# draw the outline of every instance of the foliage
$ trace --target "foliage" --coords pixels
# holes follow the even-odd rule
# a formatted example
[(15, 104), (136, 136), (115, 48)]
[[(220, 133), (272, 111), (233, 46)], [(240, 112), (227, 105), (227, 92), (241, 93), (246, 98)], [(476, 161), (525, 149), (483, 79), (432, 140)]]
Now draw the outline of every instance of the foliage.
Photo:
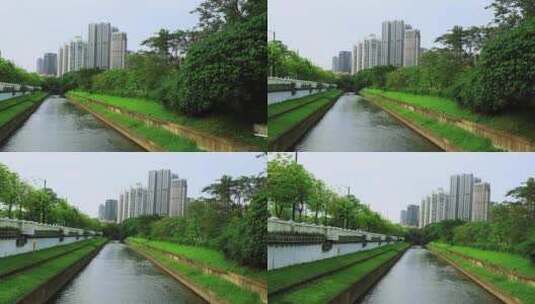
[(469, 72), (460, 79), (455, 97), (458, 102), (477, 111), (486, 112), (497, 112), (518, 104), (527, 105), (534, 102), (535, 94), (535, 66), (531, 64), (535, 59), (535, 41), (533, 37), (535, 33), (535, 17), (527, 20), (517, 27), (499, 32), (495, 38), (486, 43), (481, 53), (480, 59), (475, 69)]
[(265, 92), (267, 91), (266, 76), (266, 65), (267, 55), (265, 41), (267, 40), (266, 33), (266, 13), (242, 23), (229, 25), (222, 30), (208, 35), (204, 38), (191, 46), (180, 70), (181, 91), (179, 97), (172, 106), (192, 115), (200, 115), (211, 111), (232, 112), (252, 122), (265, 122), (266, 118), (267, 105)]
[(275, 77), (288, 78), (321, 82), (334, 83), (337, 79), (336, 75), (333, 72), (324, 70), (320, 67), (316, 66), (309, 60), (300, 56), (297, 52), (288, 49), (286, 45), (279, 41), (270, 41), (268, 44), (268, 65), (271, 76)]
[(42, 223), (55, 224), (71, 227), (95, 230), (100, 230), (100, 224), (96, 219), (92, 219), (68, 203), (67, 200), (58, 197), (56, 193), (50, 188), (38, 189), (23, 181), (17, 174), (12, 172), (4, 165), (0, 163), (0, 196), (0, 206), (3, 205), (7, 207), (6, 217), (34, 221)]
[[(388, 234), (403, 234), (403, 229), (383, 218), (353, 195), (340, 195), (335, 192), (318, 180), (301, 165), (282, 154), (278, 154), (268, 162), (268, 172), (267, 187), (269, 195), (269, 211), (275, 216), (282, 219), (289, 219), (307, 222), (311, 222), (350, 229), (362, 229), (367, 231)], [(296, 217), (296, 212), (299, 212), (299, 218)], [(313, 211), (310, 216), (307, 211)]]
[(29, 85), (34, 86), (40, 86), (42, 82), (42, 78), (35, 73), (30, 73), (21, 68), (17, 67), (14, 63), (0, 57), (0, 82)]
[(353, 78), (355, 90), (357, 92), (364, 88), (368, 87), (373, 88), (385, 88), (387, 81), (387, 75), (397, 69), (393, 66), (388, 66), (377, 66), (370, 69), (366, 69), (358, 72)]
[(516, 26), (526, 19), (530, 18), (535, 17), (535, 3), (531, 0), (495, 0), (486, 8), (490, 8), (494, 9), (495, 23), (502, 27), (512, 27)]

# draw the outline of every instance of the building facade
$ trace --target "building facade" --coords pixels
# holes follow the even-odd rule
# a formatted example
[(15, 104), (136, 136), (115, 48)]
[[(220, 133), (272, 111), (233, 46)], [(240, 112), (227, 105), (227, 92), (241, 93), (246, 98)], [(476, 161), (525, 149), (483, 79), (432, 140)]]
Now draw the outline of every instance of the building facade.
[(375, 35), (371, 35), (364, 40), (363, 48), (362, 63), (362, 70), (369, 69), (381, 65), (381, 55), (382, 51), (381, 42)]
[(117, 209), (118, 201), (114, 199), (108, 199), (107, 201), (106, 199), (104, 206), (105, 206), (104, 213), (104, 220), (112, 222), (116, 222), (117, 220)]
[(473, 188), (473, 198), (471, 219), (473, 222), (482, 221), (488, 221), (489, 212), (490, 206), (490, 199), (491, 191), (489, 183), (476, 183)]
[(87, 50), (88, 54), (87, 59), (87, 68), (91, 69), (96, 68), (105, 70), (109, 69), (110, 65), (111, 38), (112, 32), (112, 28), (110, 23), (93, 23), (89, 24), (88, 37), (88, 43)]
[(110, 69), (124, 69), (126, 65), (127, 43), (127, 37), (126, 33), (122, 32), (113, 32), (111, 38), (111, 48)]
[(411, 66), (415, 66), (419, 64), (420, 51), (421, 47), (420, 31), (416, 29), (409, 29), (405, 31), (404, 42), (403, 66), (407, 67)]
[(386, 21), (382, 23), (382, 55), (381, 59), (382, 65), (392, 65), (398, 67), (403, 66), (404, 50), (405, 29), (405, 25), (404, 21), (400, 20), (393, 21)]
[(43, 75), (52, 76), (58, 75), (57, 74), (57, 54), (55, 53), (45, 53), (43, 59)]
[(338, 68), (337, 72), (350, 74), (351, 72), (352, 62), (351, 64), (352, 58), (352, 53), (348, 51), (340, 51), (338, 58)]
[(184, 179), (174, 178), (171, 183), (170, 200), (169, 216), (185, 216), (187, 207), (187, 181)]
[(415, 205), (408, 205), (407, 210), (407, 221), (406, 225), (415, 227), (419, 227), (419, 213), (420, 209), (419, 206)]

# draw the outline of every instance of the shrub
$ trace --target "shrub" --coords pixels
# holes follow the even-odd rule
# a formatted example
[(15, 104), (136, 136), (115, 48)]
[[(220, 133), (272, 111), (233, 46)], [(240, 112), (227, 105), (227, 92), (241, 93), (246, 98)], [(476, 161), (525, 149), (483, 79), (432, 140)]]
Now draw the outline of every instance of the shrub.
[(266, 26), (266, 13), (241, 23), (230, 25), (220, 31), (211, 34), (191, 46), (185, 59), (180, 71), (182, 86), (177, 106), (180, 110), (189, 114), (200, 115), (217, 109), (234, 113), (252, 122), (265, 122), (267, 109), (266, 95), (267, 87), (266, 79), (267, 75)]

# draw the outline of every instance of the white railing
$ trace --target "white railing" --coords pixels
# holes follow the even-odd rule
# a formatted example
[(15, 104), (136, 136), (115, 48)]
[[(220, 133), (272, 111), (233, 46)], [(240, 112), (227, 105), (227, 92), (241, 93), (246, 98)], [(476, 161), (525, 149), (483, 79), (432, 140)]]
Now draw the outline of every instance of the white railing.
[[(0, 91), (4, 91), (7, 89), (12, 89), (15, 91), (20, 91), (23, 86), (23, 85), (17, 84), (8, 83), (0, 82)], [(39, 90), (42, 88), (32, 86), (24, 85), (28, 90)]]
[(76, 228), (67, 227), (59, 225), (44, 224), (31, 221), (22, 220), (5, 218), (0, 218), (0, 227), (9, 227), (16, 228), (20, 230), (22, 234), (29, 235), (34, 235), (36, 230), (43, 231), (55, 231), (62, 230), (64, 235), (75, 234), (82, 235), (86, 231), (92, 235), (97, 235), (97, 232)]
[(317, 88), (321, 84), (323, 88), (330, 87), (334, 87), (337, 85), (333, 84), (323, 83), (311, 81), (301, 80), (286, 78), (272, 77), (268, 77), (268, 85), (286, 84), (290, 84), (295, 83), (296, 89), (299, 89), (304, 87), (309, 88), (307, 87)]
[[(355, 236), (360, 237), (365, 236), (366, 240), (370, 241), (375, 238), (379, 238), (381, 240), (386, 241), (387, 235), (363, 231), (364, 230), (354, 230), (341, 228), (337, 227), (318, 225), (306, 223), (301, 223), (290, 221), (281, 220), (275, 217), (273, 217), (268, 219), (268, 232), (283, 233), (310, 234), (324, 234), (328, 240), (339, 241), (341, 236)], [(403, 238), (395, 236), (390, 236), (391, 239), (397, 241)]]

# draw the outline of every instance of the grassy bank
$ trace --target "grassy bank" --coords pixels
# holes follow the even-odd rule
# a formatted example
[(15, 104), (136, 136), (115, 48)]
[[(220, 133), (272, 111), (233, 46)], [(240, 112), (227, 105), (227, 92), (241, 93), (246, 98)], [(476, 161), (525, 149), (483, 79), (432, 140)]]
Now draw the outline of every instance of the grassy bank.
[(216, 114), (200, 117), (192, 117), (171, 111), (158, 102), (139, 98), (129, 98), (99, 94), (93, 94), (86, 92), (78, 91), (74, 91), (67, 94), (70, 96), (77, 95), (82, 97), (100, 101), (124, 109), (151, 117), (189, 127), (193, 129), (220, 137), (227, 138), (239, 142), (257, 147), (260, 151), (265, 147), (266, 143), (265, 139), (254, 136), (252, 124), (240, 122), (234, 117), (228, 115)]
[(389, 245), (380, 247), (347, 255), (326, 259), (309, 263), (295, 265), (267, 272), (266, 276), (269, 288), (269, 293), (274, 293), (308, 280), (322, 275), (348, 266), (371, 257), (388, 251), (395, 250), (396, 245)]
[(47, 94), (43, 92), (37, 92), (32, 94), (20, 96), (13, 98), (1, 101), (0, 104), (0, 127), (4, 125), (10, 121), (15, 117), (26, 110), (32, 106), (36, 103), (41, 101)]
[[(243, 289), (236, 285), (228, 281), (213, 275), (205, 273), (196, 267), (180, 263), (160, 251), (147, 246), (147, 242), (143, 240), (129, 238), (127, 242), (130, 246), (151, 257), (163, 265), (168, 270), (186, 278), (197, 286), (204, 289), (212, 292), (220, 299), (229, 303), (246, 304), (262, 303), (259, 295), (253, 292)], [(195, 259), (207, 263), (216, 264), (221, 266), (225, 264), (220, 259), (219, 255), (215, 253), (205, 249), (179, 245), (173, 246), (169, 244), (162, 244), (158, 242), (155, 244), (171, 250), (175, 250), (183, 254), (187, 252), (188, 256), (193, 256), (197, 253), (201, 255)], [(202, 257), (206, 258), (205, 261)]]
[[(433, 243), (426, 246), (433, 251), (438, 252), (454, 262), (460, 267), (480, 280), (488, 284), (504, 295), (518, 299), (522, 303), (535, 303), (535, 287), (519, 281), (509, 279), (507, 275), (495, 273), (475, 264), (460, 256), (453, 254), (447, 250), (450, 246)], [(478, 259), (491, 261), (504, 267), (518, 267), (525, 268), (525, 264), (518, 256), (490, 251), (479, 250), (465, 247), (454, 246), (453, 250), (465, 254), (469, 255), (474, 258)], [(531, 274), (533, 270), (528, 268), (523, 270)]]
[(83, 258), (105, 243), (105, 239), (95, 239), (93, 240), (85, 241), (82, 246), (75, 250), (62, 256), (50, 260), (37, 266), (17, 273), (0, 280), (0, 303), (15, 303), (23, 297), (31, 292), (35, 289)]
[[(446, 123), (438, 121), (438, 120), (410, 110), (404, 108), (396, 103), (380, 100), (376, 100), (380, 105), (389, 110), (394, 112), (418, 126), (430, 132), (437, 137), (445, 139), (451, 144), (463, 151), (500, 151), (495, 147), (494, 147), (489, 139), (473, 134), (459, 127)], [(369, 88), (363, 94), (364, 96), (368, 94)]]
[(449, 99), (433, 96), (421, 95), (392, 91), (385, 91), (377, 89), (364, 89), (363, 93), (382, 96), (407, 103), (420, 108), (448, 115), (454, 118), (463, 119), (482, 124), (492, 128), (527, 138), (531, 140), (535, 140), (535, 120), (532, 118), (535, 117), (535, 107), (529, 107), (512, 109), (496, 115), (482, 115), (461, 107), (454, 101)]
[[(313, 304), (328, 303), (337, 296), (346, 290), (354, 284), (364, 278), (370, 273), (390, 260), (399, 253), (407, 248), (408, 244), (397, 244), (376, 257), (364, 261), (327, 275), (315, 280), (309, 282), (297, 289), (292, 289), (288, 292), (277, 295), (269, 299), (269, 303), (309, 303)], [(314, 265), (319, 262), (309, 263), (308, 269), (313, 271)], [(350, 259), (354, 259), (354, 255), (347, 255), (340, 258)], [(303, 274), (308, 270), (302, 270)]]
[(330, 91), (313, 95), (272, 105), (268, 107), (269, 117), (272, 117), (285, 111), (292, 110), (272, 119), (268, 119), (268, 128), (270, 141), (276, 140), (280, 136), (310, 116), (323, 107), (337, 100), (341, 93), (339, 90), (332, 90)]
[(144, 139), (149, 140), (155, 143), (163, 149), (169, 151), (194, 152), (200, 150), (194, 142), (188, 139), (176, 135), (164, 129), (157, 127), (147, 126), (145, 123), (122, 114), (110, 111), (104, 106), (90, 102), (71, 94), (67, 94), (70, 99), (80, 103), (113, 122), (129, 130), (134, 134)]
[(183, 257), (197, 263), (216, 269), (235, 273), (254, 278), (261, 276), (261, 272), (242, 266), (235, 262), (225, 258), (223, 253), (213, 249), (208, 248), (184, 245), (165, 241), (150, 240), (139, 238), (133, 238), (132, 237), (128, 238), (129, 242), (158, 249), (179, 256)]

